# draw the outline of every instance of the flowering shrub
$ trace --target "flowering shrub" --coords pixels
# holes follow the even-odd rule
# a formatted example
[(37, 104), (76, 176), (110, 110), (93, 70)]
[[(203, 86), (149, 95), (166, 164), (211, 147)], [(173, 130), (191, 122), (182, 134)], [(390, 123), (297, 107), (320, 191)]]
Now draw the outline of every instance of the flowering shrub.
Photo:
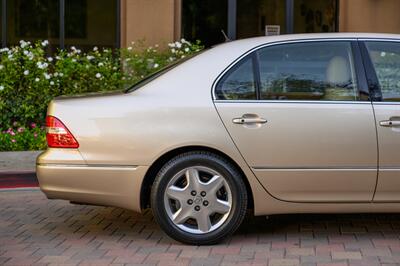
[[(91, 92), (117, 90), (122, 89), (136, 82), (155, 71), (175, 61), (200, 51), (203, 47), (199, 42), (191, 43), (183, 39), (181, 41), (168, 44), (168, 47), (146, 47), (143, 42), (132, 43), (129, 47), (115, 50), (94, 48), (88, 52), (84, 52), (74, 47), (67, 50), (60, 50), (50, 57), (45, 51), (49, 43), (45, 41), (34, 43), (20, 41), (20, 45), (13, 47), (0, 49), (0, 128), (1, 132), (0, 139), (0, 150), (40, 149), (44, 147), (44, 134), (39, 127), (32, 128), (31, 124), (43, 125), (48, 104), (55, 96), (77, 94)], [(16, 123), (19, 127), (15, 128)]]
[(34, 150), (38, 150), (45, 149), (46, 143), (45, 131), (43, 127), (38, 127), (34, 122), (28, 127), (19, 126), (16, 121), (13, 126), (4, 131), (0, 132), (0, 151), (11, 151)]

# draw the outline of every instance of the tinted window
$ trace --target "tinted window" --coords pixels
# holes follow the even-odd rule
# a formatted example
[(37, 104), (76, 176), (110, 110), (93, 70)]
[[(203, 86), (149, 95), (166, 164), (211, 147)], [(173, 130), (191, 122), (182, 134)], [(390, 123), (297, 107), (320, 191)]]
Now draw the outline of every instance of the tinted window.
[(7, 45), (18, 45), (20, 40), (30, 41), (33, 42), (46, 39), (50, 41), (48, 48), (51, 51), (55, 51), (58, 46), (59, 42), (59, 1), (49, 0), (38, 0), (34, 1), (18, 0), (7, 1), (7, 38), (8, 42)]
[(221, 30), (227, 33), (227, 22), (228, 0), (182, 0), (182, 19), (181, 23), (182, 27), (182, 36), (186, 39), (195, 42), (196, 40), (200, 40), (207, 46), (211, 46), (215, 44), (224, 42), (225, 40)]
[(116, 47), (117, 31), (117, 1), (103, 0), (69, 0), (65, 2), (65, 44), (67, 47), (72, 46), (76, 46), (86, 51), (92, 49), (93, 46), (112, 48)]
[(358, 97), (353, 60), (351, 49), (351, 44), (347, 42), (310, 42), (306, 43), (302, 43), (279, 45), (264, 48), (258, 51), (259, 62), (260, 66), (260, 93), (261, 99), (270, 100), (356, 100)]
[(384, 101), (400, 101), (400, 44), (396, 43), (386, 42), (367, 42), (366, 45), (368, 49), (371, 59), (375, 68), (379, 83), (382, 93), (382, 97)]
[(216, 95), (217, 99), (228, 100), (256, 99), (256, 89), (254, 76), (253, 61), (252, 57), (246, 57), (238, 63), (232, 68), (228, 72), (220, 81), (217, 86), (216, 91)]

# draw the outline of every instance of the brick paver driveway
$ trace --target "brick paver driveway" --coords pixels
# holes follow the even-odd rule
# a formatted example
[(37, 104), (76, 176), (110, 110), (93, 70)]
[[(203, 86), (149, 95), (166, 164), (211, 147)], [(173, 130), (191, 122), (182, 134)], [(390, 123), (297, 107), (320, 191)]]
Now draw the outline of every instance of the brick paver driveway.
[(125, 264), (170, 265), (229, 265), (233, 264), (250, 265), (400, 265), (400, 215), (389, 214), (337, 215), (284, 215), (274, 216), (267, 220), (265, 217), (248, 218), (237, 233), (220, 245), (199, 247), (182, 245), (168, 238), (153, 221), (152, 212), (146, 211), (143, 215), (117, 208), (73, 205), (66, 201), (48, 201), (38, 189), (29, 191), (0, 191), (0, 265), (54, 265), (67, 264), (71, 265), (82, 264), (100, 265), (105, 264), (121, 265)]

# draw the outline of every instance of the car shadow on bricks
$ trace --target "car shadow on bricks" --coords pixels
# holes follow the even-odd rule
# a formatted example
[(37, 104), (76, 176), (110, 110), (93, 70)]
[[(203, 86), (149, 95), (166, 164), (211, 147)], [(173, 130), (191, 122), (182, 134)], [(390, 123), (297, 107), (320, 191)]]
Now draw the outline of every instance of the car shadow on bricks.
[[(24, 245), (41, 249), (51, 248), (55, 254), (62, 253), (67, 250), (79, 252), (79, 247), (85, 250), (131, 249), (140, 253), (163, 252), (171, 246), (184, 246), (165, 235), (154, 221), (151, 210), (147, 209), (141, 214), (119, 208), (71, 204), (67, 201), (57, 200), (49, 200), (39, 191), (19, 191), (15, 192), (0, 193), (0, 247), (4, 247), (5, 243), (16, 245)], [(319, 245), (337, 244), (342, 246), (357, 243), (353, 247), (395, 246), (400, 247), (398, 241), (400, 234), (400, 214), (308, 214), (274, 215), (267, 217), (254, 217), (249, 213), (235, 234), (223, 242), (218, 246), (235, 245), (240, 245), (242, 250), (256, 245), (276, 249), (284, 249), (302, 247), (308, 247), (315, 248)], [(220, 253), (228, 252), (220, 249)], [(101, 255), (94, 252), (95, 257)], [(309, 250), (303, 252), (312, 254)]]

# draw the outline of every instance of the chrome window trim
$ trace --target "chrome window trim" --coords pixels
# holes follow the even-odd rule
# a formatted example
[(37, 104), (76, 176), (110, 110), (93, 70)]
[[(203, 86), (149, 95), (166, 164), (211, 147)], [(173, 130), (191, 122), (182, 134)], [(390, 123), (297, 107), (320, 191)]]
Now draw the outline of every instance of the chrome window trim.
[[(395, 41), (400, 42), (400, 39), (380, 38), (315, 38), (313, 39), (306, 39), (292, 40), (278, 41), (259, 45), (249, 50), (240, 56), (227, 66), (217, 77), (214, 81), (212, 87), (212, 100), (215, 102), (243, 102), (242, 100), (225, 100), (217, 99), (215, 92), (216, 86), (223, 76), (242, 59), (253, 52), (263, 48), (277, 45), (299, 43), (318, 42), (325, 41), (329, 42), (338, 41), (381, 41), (381, 40), (391, 42)], [(371, 103), (371, 101), (337, 101), (299, 100), (260, 100), (254, 99), (256, 100), (245, 100), (244, 102), (255, 103), (256, 102), (280, 103), (284, 102), (297, 103), (316, 103), (314, 102), (321, 103)]]
[(361, 41), (376, 41), (391, 42), (400, 42), (400, 39), (384, 38), (359, 38), (356, 40)]
[(214, 103), (266, 103), (287, 103), (312, 104), (360, 104), (371, 105), (371, 101), (343, 101), (323, 100), (319, 101), (313, 100), (214, 100)]
[(373, 103), (372, 101), (373, 105), (400, 105), (400, 101), (389, 101), (385, 102), (381, 101), (373, 101)]

